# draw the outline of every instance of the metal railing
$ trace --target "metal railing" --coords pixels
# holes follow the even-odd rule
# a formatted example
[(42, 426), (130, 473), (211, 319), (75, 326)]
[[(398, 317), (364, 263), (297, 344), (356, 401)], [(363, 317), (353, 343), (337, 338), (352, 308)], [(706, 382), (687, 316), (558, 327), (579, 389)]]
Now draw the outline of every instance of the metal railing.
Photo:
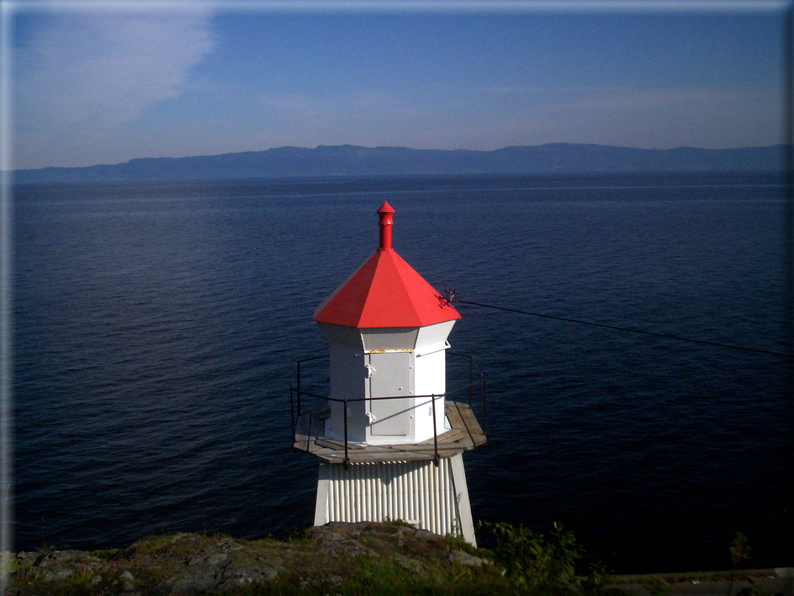
[[(484, 375), (480, 372), (472, 356), (467, 354), (447, 351), (448, 355), (469, 359), (469, 384), (440, 394), (383, 396), (379, 397), (349, 398), (333, 398), (329, 396), (312, 393), (301, 389), (301, 364), (329, 357), (327, 354), (298, 360), (296, 364), (296, 385), (290, 384), (290, 397), (291, 425), (293, 444), (297, 441), (297, 423), (302, 414), (301, 403), (301, 396), (311, 397), (329, 402), (343, 403), (344, 437), (344, 465), (349, 465), (348, 446), (349, 442), (348, 425), (348, 403), (367, 401), (375, 401), (414, 398), (430, 398), (432, 407), (434, 450), (434, 464), (439, 465), (437, 420), (436, 401), (441, 397), (447, 398), (468, 389), (468, 406), (473, 409), (474, 386), (479, 387), (481, 394), (481, 411), (482, 421), (481, 428), (485, 433), (486, 425), (486, 383)], [(474, 377), (475, 369), (480, 378), (476, 383)]]

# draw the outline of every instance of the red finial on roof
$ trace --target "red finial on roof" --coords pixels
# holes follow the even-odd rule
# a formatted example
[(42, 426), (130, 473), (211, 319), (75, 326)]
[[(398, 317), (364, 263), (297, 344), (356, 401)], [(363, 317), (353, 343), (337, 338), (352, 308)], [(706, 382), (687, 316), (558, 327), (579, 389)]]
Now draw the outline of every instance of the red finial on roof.
[(391, 249), (391, 226), (393, 225), (392, 216), (395, 212), (393, 208), (385, 201), (377, 211), (379, 215), (379, 220), (378, 224), (380, 228), (380, 242), (379, 249), (384, 250)]

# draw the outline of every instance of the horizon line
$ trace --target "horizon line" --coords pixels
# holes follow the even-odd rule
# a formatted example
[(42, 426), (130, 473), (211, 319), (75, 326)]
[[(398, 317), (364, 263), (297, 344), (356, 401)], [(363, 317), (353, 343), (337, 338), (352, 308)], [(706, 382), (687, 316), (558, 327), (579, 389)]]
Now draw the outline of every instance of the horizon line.
[(110, 163), (99, 163), (82, 166), (60, 166), (56, 165), (24, 168), (2, 169), (0, 173), (29, 172), (38, 170), (61, 169), (67, 170), (100, 167), (110, 167), (122, 165), (141, 160), (174, 160), (237, 155), (249, 153), (263, 153), (274, 150), (287, 149), (295, 149), (313, 151), (323, 148), (332, 148), (347, 147), (372, 150), (381, 149), (400, 149), (419, 152), (424, 151), (486, 153), (491, 153), (508, 149), (530, 147), (541, 147), (558, 145), (602, 147), (643, 151), (654, 151), (663, 152), (690, 149), (702, 151), (731, 151), (747, 149), (758, 149), (785, 148), (787, 143), (779, 143), (768, 145), (754, 145), (720, 148), (712, 148), (683, 145), (665, 149), (637, 147), (594, 143), (556, 141), (537, 144), (515, 145), (509, 145), (495, 149), (475, 149), (459, 148), (451, 149), (429, 148), (421, 149), (398, 145), (382, 145), (368, 146), (349, 143), (331, 144), (321, 144), (311, 147), (292, 145), (284, 145), (252, 150), (232, 151), (219, 153), (176, 156), (157, 156), (135, 157), (125, 161)]

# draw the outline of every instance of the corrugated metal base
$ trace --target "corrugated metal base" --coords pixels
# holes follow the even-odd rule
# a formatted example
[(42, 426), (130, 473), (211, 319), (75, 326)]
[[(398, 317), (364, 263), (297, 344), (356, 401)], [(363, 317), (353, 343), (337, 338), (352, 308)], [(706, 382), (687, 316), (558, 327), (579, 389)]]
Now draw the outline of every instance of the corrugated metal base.
[(315, 520), (315, 525), (323, 525), (332, 521), (348, 522), (400, 520), (441, 535), (451, 534), (461, 536), (471, 544), (475, 544), (472, 517), (462, 457), (459, 453), (451, 458), (440, 459), (438, 467), (431, 461), (378, 462), (374, 463), (351, 463), (347, 468), (341, 464), (320, 464)]

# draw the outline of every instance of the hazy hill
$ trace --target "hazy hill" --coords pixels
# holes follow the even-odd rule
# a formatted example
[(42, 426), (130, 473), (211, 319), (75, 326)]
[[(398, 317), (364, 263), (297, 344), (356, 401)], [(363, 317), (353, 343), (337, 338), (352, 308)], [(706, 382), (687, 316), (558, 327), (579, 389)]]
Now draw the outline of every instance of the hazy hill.
[(118, 164), (68, 168), (55, 167), (39, 169), (17, 170), (15, 176), (16, 183), (86, 181), (113, 181), (282, 177), (407, 175), (504, 174), (585, 173), (688, 171), (773, 171), (782, 169), (784, 145), (715, 150), (684, 147), (667, 150), (653, 150), (586, 144), (555, 143), (535, 146), (514, 146), (492, 151), (448, 150), (421, 150), (398, 147), (320, 146), (314, 148), (282, 147), (259, 151), (177, 158), (141, 158)]

